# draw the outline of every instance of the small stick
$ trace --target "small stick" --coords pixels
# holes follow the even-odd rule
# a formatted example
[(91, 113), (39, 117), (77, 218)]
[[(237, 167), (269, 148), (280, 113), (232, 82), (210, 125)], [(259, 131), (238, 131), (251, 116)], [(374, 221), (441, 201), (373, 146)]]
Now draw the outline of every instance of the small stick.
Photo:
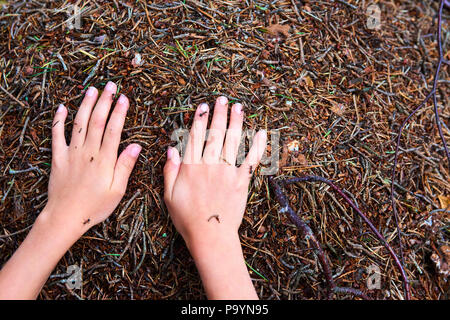
[(36, 171), (40, 173), (41, 173), (40, 169), (37, 167), (31, 166), (27, 169), (19, 170), (15, 170), (10, 168), (9, 170), (9, 174), (15, 174), (24, 173), (32, 171)]
[(93, 78), (96, 73), (101, 61), (101, 59), (99, 59), (96, 64), (92, 69), (88, 76), (87, 77), (82, 84), (84, 87), (91, 79), (92, 78)]
[(60, 53), (58, 51), (57, 55), (56, 55), (63, 67), (64, 71), (67, 71), (68, 69)]
[(4, 88), (0, 85), (0, 89), (5, 92), (8, 96), (9, 97), (18, 103), (24, 108), (26, 108), (26, 105), (15, 97)]
[(4, 235), (0, 235), (0, 239), (8, 238), (26, 231), (32, 227), (32, 225), (29, 226), (25, 228), (10, 234)]
[(140, 189), (138, 189), (134, 195), (130, 198), (121, 211), (117, 218), (118, 221), (120, 221), (122, 217), (125, 213), (128, 208), (135, 199), (136, 197), (140, 195)]
[(27, 116), (26, 120), (20, 135), (19, 142), (20, 146), (22, 146), (25, 133), (28, 123), (30, 119), (30, 118), (31, 117)]

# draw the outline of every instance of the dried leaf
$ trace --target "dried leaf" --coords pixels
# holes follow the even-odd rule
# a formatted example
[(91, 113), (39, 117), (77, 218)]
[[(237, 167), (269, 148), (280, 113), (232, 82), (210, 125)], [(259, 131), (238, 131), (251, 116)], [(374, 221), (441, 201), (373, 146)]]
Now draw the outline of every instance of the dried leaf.
[(275, 24), (271, 25), (267, 28), (267, 30), (268, 34), (274, 37), (279, 37), (277, 36), (282, 35), (287, 38), (289, 35), (290, 25), (285, 25)]

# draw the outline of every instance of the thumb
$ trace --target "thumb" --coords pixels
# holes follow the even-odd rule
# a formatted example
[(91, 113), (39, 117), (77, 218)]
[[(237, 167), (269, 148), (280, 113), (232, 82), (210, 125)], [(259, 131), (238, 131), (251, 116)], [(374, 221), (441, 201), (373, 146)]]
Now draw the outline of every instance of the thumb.
[(113, 189), (118, 190), (122, 193), (125, 193), (128, 181), (129, 178), (134, 167), (138, 157), (141, 150), (141, 146), (137, 144), (131, 144), (124, 150), (122, 152), (117, 160), (114, 172), (114, 177), (112, 187)]
[(166, 163), (164, 167), (164, 191), (166, 199), (171, 199), (172, 192), (180, 167), (180, 163), (181, 163), (179, 154), (177, 149), (169, 146), (167, 153), (167, 159)]

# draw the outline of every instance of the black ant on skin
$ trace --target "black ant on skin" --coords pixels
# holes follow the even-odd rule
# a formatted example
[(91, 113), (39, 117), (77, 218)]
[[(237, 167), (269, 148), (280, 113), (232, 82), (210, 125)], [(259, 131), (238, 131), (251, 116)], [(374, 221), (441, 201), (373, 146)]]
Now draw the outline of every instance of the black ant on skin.
[(209, 222), (212, 218), (215, 218), (218, 222), (219, 224), (220, 222), (219, 215), (211, 215), (213, 216), (209, 217), (207, 221)]

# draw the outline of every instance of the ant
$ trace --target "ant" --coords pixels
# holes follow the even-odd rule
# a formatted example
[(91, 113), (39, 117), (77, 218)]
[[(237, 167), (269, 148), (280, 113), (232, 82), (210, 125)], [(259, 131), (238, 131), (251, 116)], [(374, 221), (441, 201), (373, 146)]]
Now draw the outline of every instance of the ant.
[(213, 218), (215, 218), (218, 222), (219, 224), (220, 222), (219, 215), (213, 215), (207, 220), (208, 222)]

